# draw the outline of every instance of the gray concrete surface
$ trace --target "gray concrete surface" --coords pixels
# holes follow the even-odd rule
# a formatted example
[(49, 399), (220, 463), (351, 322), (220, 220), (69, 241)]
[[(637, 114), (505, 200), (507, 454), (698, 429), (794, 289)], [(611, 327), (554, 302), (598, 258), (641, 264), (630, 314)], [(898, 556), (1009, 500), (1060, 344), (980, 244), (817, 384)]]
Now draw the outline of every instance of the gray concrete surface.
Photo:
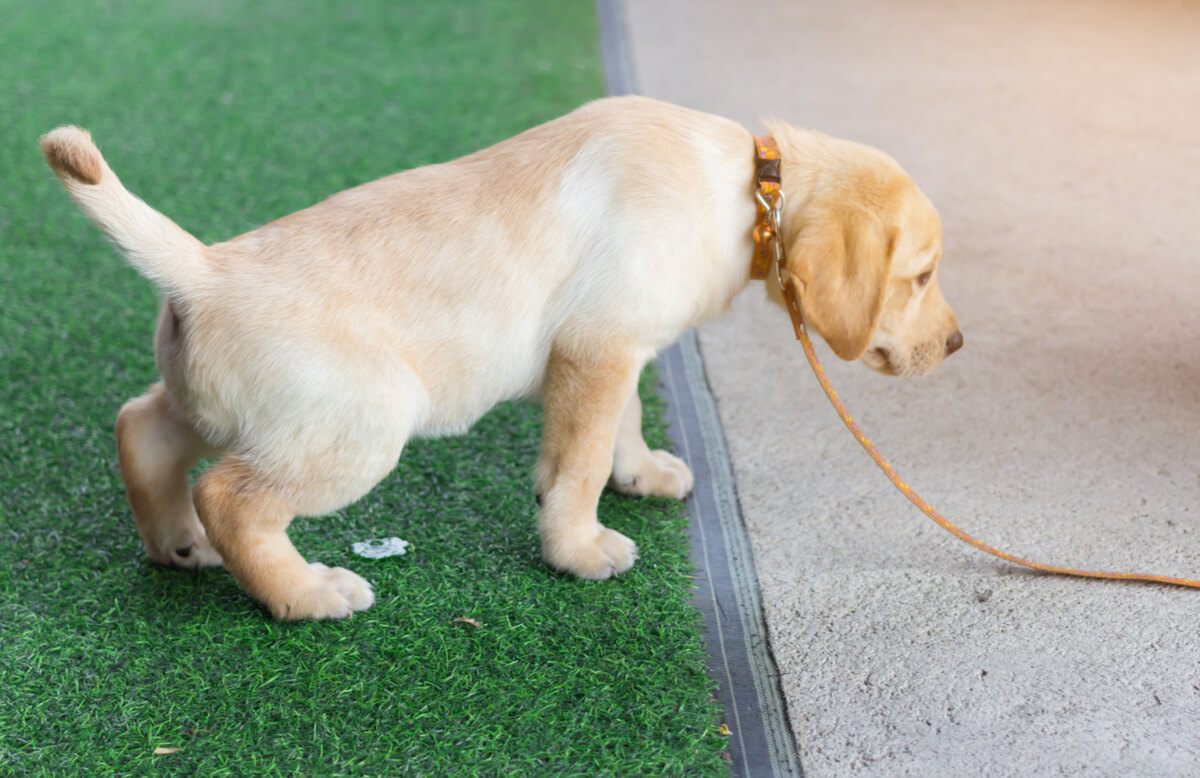
[[(1200, 576), (1200, 272), (1200, 6), (1177, 2), (874, 0), (838, 4), (811, 0), (625, 0), (633, 63), (643, 93), (759, 125), (765, 115), (880, 146), (898, 159), (938, 206), (945, 226), (944, 292), (959, 314), (967, 346), (932, 377), (907, 381), (886, 378), (821, 351), (834, 383), (859, 422), (908, 481), (950, 518), (988, 542), (1048, 563)], [(1028, 572), (976, 552), (933, 525), (892, 488), (840, 424), (812, 376), (784, 318), (752, 287), (725, 318), (702, 329), (701, 342), (727, 433), (789, 709), (806, 774), (891, 776), (1200, 775), (1200, 591), (1054, 577)]]

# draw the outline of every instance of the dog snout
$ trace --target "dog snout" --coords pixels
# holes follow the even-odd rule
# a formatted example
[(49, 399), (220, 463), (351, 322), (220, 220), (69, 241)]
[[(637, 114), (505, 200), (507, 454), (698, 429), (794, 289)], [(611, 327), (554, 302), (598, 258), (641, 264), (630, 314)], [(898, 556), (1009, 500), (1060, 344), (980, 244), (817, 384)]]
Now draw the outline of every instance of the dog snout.
[(947, 338), (945, 346), (946, 355), (948, 356), (959, 350), (963, 345), (963, 336), (960, 330), (957, 330)]

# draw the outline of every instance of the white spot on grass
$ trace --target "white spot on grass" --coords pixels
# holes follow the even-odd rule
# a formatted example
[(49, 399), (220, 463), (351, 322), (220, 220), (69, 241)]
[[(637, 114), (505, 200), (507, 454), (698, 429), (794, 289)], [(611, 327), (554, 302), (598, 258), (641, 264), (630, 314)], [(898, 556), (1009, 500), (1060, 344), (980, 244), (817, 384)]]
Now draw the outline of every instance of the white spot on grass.
[(351, 546), (355, 554), (368, 559), (378, 559), (401, 555), (405, 554), (410, 543), (397, 537), (382, 539), (372, 539), (355, 543)]

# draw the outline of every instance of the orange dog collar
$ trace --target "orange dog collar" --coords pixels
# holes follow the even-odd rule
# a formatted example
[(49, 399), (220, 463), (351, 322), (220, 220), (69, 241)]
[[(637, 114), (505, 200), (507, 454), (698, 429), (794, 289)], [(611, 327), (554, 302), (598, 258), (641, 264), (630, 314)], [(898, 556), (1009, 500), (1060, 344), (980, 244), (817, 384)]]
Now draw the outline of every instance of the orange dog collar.
[(772, 241), (778, 237), (778, 221), (772, 218), (772, 211), (777, 215), (781, 208), (781, 156), (774, 138), (757, 135), (754, 139), (756, 172), (755, 190), (758, 212), (753, 234), (755, 246), (751, 266), (751, 278), (763, 280), (768, 275), (773, 257)]

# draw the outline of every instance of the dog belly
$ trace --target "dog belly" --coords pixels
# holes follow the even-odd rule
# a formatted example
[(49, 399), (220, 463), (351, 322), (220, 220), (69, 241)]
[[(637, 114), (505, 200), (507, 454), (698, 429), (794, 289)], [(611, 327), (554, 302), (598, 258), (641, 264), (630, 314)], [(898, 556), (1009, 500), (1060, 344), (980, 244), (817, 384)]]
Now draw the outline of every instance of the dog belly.
[(542, 384), (549, 347), (538, 343), (536, 338), (512, 339), (502, 343), (495, 338), (489, 338), (458, 351), (451, 359), (444, 350), (436, 368), (418, 374), (428, 400), (426, 410), (416, 422), (412, 431), (413, 437), (440, 437), (464, 433), (477, 421), (500, 402), (535, 395)]

